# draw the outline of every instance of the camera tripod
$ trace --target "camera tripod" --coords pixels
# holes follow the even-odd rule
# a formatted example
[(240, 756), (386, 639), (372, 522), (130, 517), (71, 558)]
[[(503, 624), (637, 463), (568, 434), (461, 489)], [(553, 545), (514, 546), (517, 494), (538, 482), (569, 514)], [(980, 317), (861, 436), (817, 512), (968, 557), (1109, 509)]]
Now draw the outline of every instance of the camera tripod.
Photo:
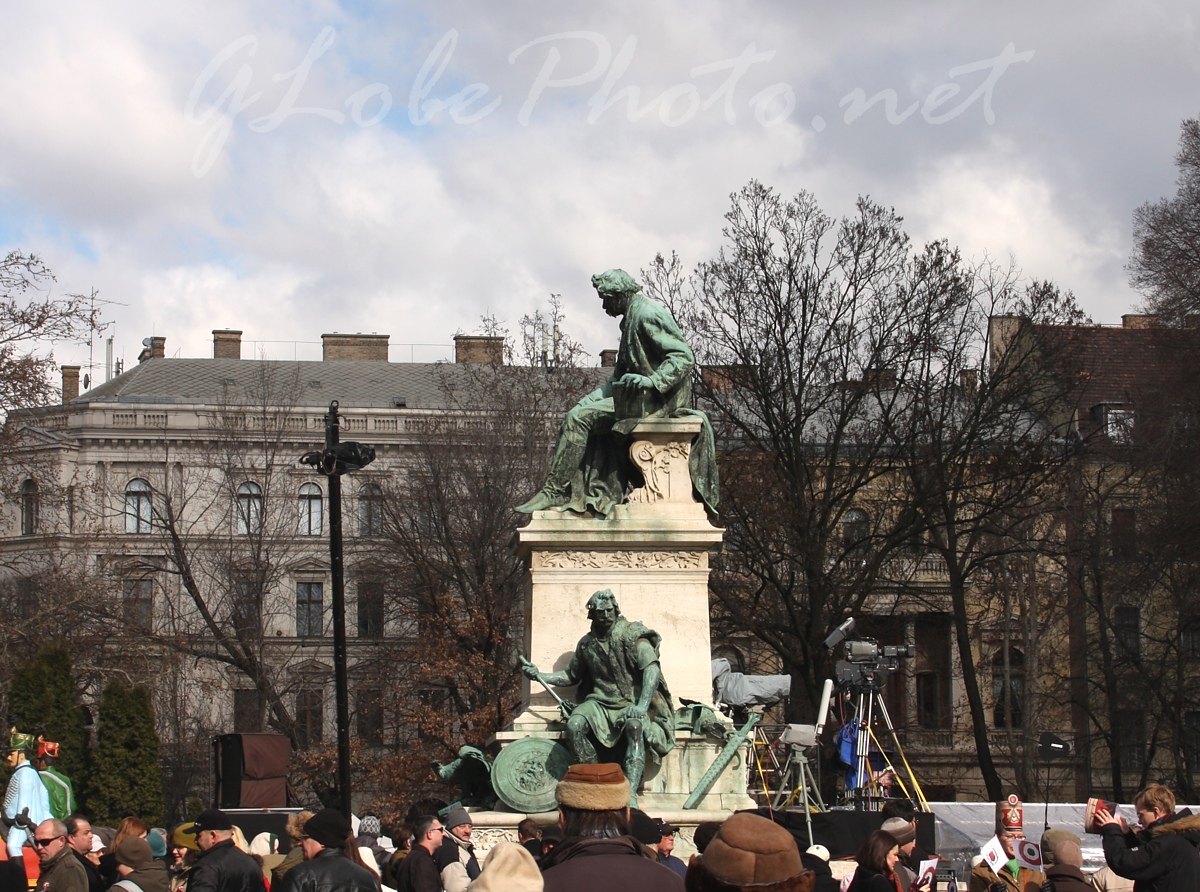
[(867, 674), (866, 678), (852, 685), (851, 690), (855, 697), (855, 707), (852, 720), (857, 726), (855, 745), (854, 777), (857, 784), (846, 798), (853, 798), (856, 810), (881, 811), (884, 796), (873, 792), (877, 786), (870, 758), (870, 749), (877, 716), (883, 722), (907, 775), (907, 785), (894, 765), (888, 760), (881, 742), (879, 748), (902, 789), (923, 810), (928, 810), (928, 804), (907, 760), (874, 674)]

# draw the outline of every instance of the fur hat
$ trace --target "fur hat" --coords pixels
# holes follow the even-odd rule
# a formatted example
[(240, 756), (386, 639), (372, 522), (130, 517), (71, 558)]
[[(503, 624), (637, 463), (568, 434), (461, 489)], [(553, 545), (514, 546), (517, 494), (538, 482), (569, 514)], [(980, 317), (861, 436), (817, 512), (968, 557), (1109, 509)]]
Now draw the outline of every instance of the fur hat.
[(627, 808), (630, 800), (630, 786), (620, 766), (614, 763), (586, 764), (572, 765), (558, 784), (556, 790), (556, 800), (560, 805), (586, 811), (612, 811)]
[(738, 813), (727, 819), (702, 855), (694, 857), (685, 878), (686, 888), (691, 892), (729, 892), (733, 890), (752, 889), (756, 892), (811, 892), (816, 876), (803, 867), (796, 842), (789, 832), (766, 818), (746, 813)]
[(115, 850), (115, 860), (120, 864), (135, 869), (151, 861), (153, 856), (149, 843), (139, 836), (126, 838)]
[(471, 885), (472, 892), (543, 892), (543, 877), (531, 854), (520, 844), (508, 841), (499, 843), (488, 853), (479, 876)]
[(1056, 852), (1057, 846), (1065, 842), (1074, 842), (1078, 847), (1081, 843), (1080, 837), (1068, 830), (1061, 828), (1049, 828), (1042, 834), (1040, 845), (1044, 866), (1051, 866), (1057, 863)]
[(916, 840), (916, 826), (915, 821), (909, 821), (899, 817), (892, 817), (883, 822), (881, 829), (892, 835), (900, 847)]

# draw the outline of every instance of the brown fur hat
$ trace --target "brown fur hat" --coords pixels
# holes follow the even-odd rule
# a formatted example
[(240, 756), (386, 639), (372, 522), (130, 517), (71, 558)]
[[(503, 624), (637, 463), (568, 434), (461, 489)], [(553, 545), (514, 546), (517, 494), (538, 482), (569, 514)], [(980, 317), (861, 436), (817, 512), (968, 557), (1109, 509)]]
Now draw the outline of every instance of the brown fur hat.
[(693, 856), (685, 878), (687, 892), (733, 892), (737, 890), (752, 890), (756, 892), (811, 892), (816, 876), (803, 867), (796, 842), (789, 832), (766, 818), (750, 814), (735, 814), (725, 821), (702, 855)]
[(605, 811), (622, 810), (630, 805), (630, 786), (620, 765), (613, 763), (589, 764), (585, 763), (571, 766), (556, 787), (556, 800), (561, 805), (585, 811)]

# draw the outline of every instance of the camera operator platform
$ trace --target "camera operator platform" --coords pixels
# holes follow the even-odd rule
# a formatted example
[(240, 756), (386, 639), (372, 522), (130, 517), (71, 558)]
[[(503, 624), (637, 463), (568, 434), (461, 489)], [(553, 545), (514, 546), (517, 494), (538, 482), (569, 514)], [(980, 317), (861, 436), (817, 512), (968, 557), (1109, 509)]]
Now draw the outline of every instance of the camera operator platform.
[[(863, 811), (880, 811), (889, 792), (890, 783), (880, 783), (880, 776), (891, 774), (904, 793), (921, 811), (928, 811), (928, 804), (906, 757), (882, 695), (883, 685), (889, 675), (898, 669), (900, 659), (915, 657), (915, 647), (910, 645), (882, 646), (870, 639), (848, 639), (854, 628), (854, 618), (848, 618), (826, 639), (825, 646), (831, 650), (844, 642), (844, 658), (837, 663), (837, 692), (854, 705), (852, 714), (839, 733), (839, 740), (844, 746), (852, 741), (853, 753), (850, 759), (843, 755), (842, 760), (848, 764), (846, 801)], [(876, 732), (878, 726), (887, 730), (886, 741), (893, 745), (899, 766), (893, 764), (884, 748), (884, 742)], [(884, 764), (877, 769), (872, 762), (872, 741)]]

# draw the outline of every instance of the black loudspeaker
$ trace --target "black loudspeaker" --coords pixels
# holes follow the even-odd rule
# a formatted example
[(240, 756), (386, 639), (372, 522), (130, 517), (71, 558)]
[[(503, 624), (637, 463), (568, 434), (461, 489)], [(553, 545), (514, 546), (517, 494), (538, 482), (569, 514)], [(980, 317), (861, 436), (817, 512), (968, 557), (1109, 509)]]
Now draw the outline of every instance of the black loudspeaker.
[(287, 806), (287, 788), (286, 773), (291, 750), (290, 743), (286, 736), (274, 734), (226, 734), (213, 738), (215, 786), (214, 800), (217, 807), (223, 809), (250, 808), (283, 808)]

